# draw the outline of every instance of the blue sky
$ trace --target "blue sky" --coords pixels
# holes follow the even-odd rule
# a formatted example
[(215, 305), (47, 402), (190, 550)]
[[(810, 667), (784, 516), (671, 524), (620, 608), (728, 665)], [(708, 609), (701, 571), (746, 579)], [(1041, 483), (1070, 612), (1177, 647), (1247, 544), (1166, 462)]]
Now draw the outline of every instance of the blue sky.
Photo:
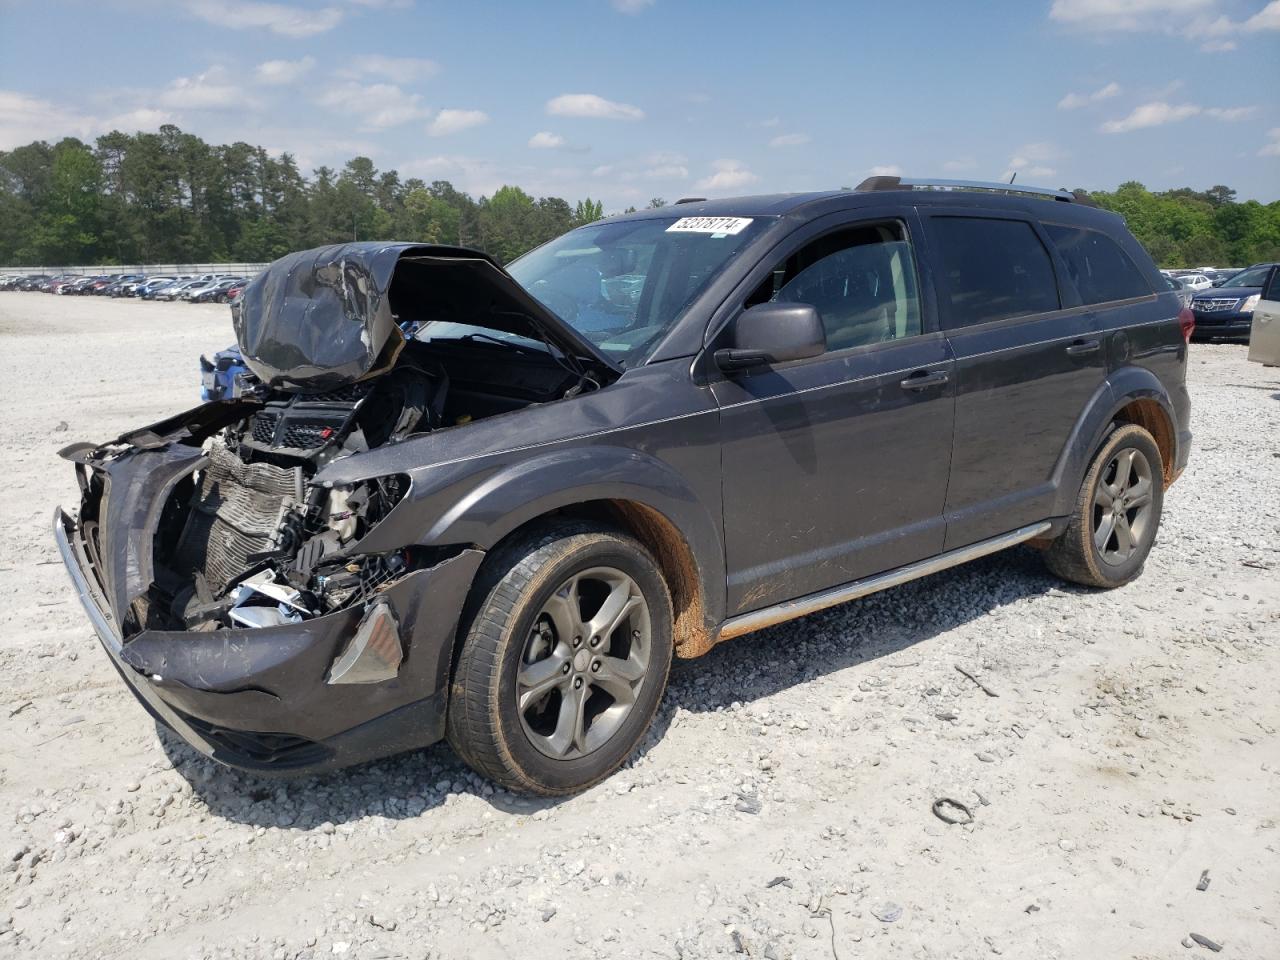
[(362, 153), (405, 176), (447, 180), (479, 196), (511, 182), (539, 195), (600, 198), (609, 211), (649, 200), (851, 186), (874, 172), (981, 179), (1006, 178), (1053, 186), (1110, 188), (1131, 177), (1155, 189), (1228, 183), (1245, 198), (1280, 200), (1280, 0), (1023, 0), (1019, 2), (875, 2), (716, 0), (327, 0), (307, 4), (298, 0), (0, 0), (0, 149), (70, 134), (90, 138), (110, 128), (151, 129), (170, 121), (215, 143), (240, 139), (293, 153), (305, 171)]

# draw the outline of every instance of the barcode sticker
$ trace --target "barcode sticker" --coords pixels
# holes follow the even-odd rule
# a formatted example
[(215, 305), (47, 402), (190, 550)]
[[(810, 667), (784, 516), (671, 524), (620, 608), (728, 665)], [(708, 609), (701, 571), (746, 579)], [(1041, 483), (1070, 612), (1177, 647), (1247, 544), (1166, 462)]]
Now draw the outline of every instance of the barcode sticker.
[(701, 233), (720, 235), (737, 235), (753, 222), (751, 218), (727, 217), (686, 217), (678, 220), (667, 228), (667, 232), (678, 232)]

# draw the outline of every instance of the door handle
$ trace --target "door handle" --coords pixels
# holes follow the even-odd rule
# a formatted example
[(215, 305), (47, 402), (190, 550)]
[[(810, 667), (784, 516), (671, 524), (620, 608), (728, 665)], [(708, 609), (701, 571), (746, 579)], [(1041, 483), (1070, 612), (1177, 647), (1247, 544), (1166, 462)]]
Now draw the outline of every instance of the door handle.
[(1100, 342), (1095, 339), (1090, 340), (1078, 340), (1074, 342), (1066, 348), (1066, 352), (1069, 356), (1078, 357), (1091, 355), (1098, 352), (1100, 348)]
[(919, 391), (933, 387), (943, 385), (949, 382), (949, 375), (944, 371), (918, 371), (900, 382), (901, 388), (911, 391)]

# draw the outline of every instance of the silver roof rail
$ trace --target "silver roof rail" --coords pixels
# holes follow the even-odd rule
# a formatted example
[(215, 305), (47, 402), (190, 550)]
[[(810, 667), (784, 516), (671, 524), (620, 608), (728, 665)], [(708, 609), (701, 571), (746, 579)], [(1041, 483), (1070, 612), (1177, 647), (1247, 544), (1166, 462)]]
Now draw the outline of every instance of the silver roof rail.
[(1013, 183), (925, 178), (905, 178), (893, 176), (876, 176), (865, 179), (856, 189), (865, 192), (922, 189), (992, 192), (1011, 195), (1027, 195), (1048, 198), (1065, 202), (1074, 202), (1077, 198), (1069, 191)]

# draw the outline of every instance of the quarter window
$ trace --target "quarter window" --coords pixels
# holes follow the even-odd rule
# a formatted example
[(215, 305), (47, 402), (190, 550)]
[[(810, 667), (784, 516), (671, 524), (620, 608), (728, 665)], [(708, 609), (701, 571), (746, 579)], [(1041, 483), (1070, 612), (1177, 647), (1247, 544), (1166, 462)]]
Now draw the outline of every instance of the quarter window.
[(1038, 235), (1028, 222), (1017, 220), (952, 217), (936, 217), (931, 221), (939, 250), (939, 261), (946, 283), (949, 300), (950, 326), (959, 327), (1059, 309), (1060, 303), (1052, 262)]
[(1044, 224), (1045, 229), (1060, 254), (1084, 304), (1089, 305), (1150, 295), (1152, 291), (1133, 261), (1112, 239), (1097, 231), (1053, 224)]
[(828, 349), (834, 351), (917, 335), (922, 331), (914, 258), (902, 224), (887, 223), (842, 230), (815, 240), (777, 265), (769, 278), (747, 299), (746, 307), (769, 301), (810, 304), (817, 310), (825, 328)]

